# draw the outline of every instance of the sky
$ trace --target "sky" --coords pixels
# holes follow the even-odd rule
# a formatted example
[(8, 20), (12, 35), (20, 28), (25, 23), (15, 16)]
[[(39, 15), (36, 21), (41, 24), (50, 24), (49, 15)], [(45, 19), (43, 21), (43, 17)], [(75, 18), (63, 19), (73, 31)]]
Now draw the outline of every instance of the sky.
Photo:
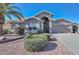
[(74, 22), (79, 24), (79, 4), (77, 3), (17, 3), (12, 5), (19, 7), (21, 10), (17, 10), (19, 11), (23, 14), (25, 18), (33, 16), (38, 13), (42, 11), (42, 10), (46, 10), (50, 12), (55, 16), (51, 17), (55, 19), (62, 18), (63, 18), (69, 21)]

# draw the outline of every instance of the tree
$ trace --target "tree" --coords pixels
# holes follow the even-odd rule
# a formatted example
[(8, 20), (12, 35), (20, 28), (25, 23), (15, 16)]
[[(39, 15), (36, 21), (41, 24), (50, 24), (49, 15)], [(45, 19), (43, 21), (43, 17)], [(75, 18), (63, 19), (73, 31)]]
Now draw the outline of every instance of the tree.
[(76, 33), (78, 30), (78, 26), (77, 25), (73, 25), (73, 33)]
[(18, 11), (14, 10), (17, 9), (21, 9), (15, 6), (11, 6), (11, 4), (9, 3), (0, 3), (0, 34), (4, 33), (3, 32), (3, 25), (5, 22), (6, 18), (4, 17), (8, 17), (11, 21), (13, 16), (14, 16), (18, 18), (20, 20), (24, 19), (23, 15)]

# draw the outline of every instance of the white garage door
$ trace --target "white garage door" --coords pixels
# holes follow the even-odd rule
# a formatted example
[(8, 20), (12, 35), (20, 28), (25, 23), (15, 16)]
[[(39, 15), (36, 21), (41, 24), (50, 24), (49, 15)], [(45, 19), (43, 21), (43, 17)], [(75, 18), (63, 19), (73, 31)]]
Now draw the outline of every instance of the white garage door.
[(69, 26), (59, 25), (55, 25), (55, 27), (54, 25), (52, 29), (53, 33), (66, 33), (70, 32)]

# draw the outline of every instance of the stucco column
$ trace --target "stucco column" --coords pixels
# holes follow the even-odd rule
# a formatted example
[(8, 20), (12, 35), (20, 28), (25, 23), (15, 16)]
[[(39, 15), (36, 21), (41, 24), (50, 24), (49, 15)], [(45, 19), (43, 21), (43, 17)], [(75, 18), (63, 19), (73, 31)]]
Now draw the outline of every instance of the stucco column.
[(9, 23), (9, 28), (8, 26), (9, 30), (11, 30), (12, 26), (13, 25)]
[(41, 23), (41, 30), (43, 30), (43, 20)]
[(49, 33), (52, 33), (52, 22), (53, 21), (49, 20)]

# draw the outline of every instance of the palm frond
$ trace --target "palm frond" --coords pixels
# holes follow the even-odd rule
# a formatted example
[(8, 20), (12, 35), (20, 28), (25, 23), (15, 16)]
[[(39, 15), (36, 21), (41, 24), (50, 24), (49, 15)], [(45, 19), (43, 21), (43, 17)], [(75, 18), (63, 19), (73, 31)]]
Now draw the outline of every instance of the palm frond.
[(22, 17), (18, 16), (18, 14), (10, 14), (12, 15), (19, 19), (20, 20), (22, 20)]
[(20, 12), (16, 11), (13, 13), (18, 14), (18, 16), (22, 17), (23, 19), (24, 17)]
[(6, 16), (11, 20), (12, 20), (11, 16), (7, 14), (4, 16)]
[(18, 17), (24, 18), (24, 17), (21, 13), (17, 11), (12, 10), (7, 13), (12, 14), (19, 16)]
[(1, 6), (8, 6), (13, 3), (0, 3)]
[(15, 6), (11, 6), (7, 8), (12, 9), (16, 9), (21, 10), (21, 9)]
[(0, 5), (3, 5), (1, 6), (0, 7), (0, 14), (1, 14), (8, 17), (11, 21), (11, 18), (12, 20), (11, 15), (16, 17), (20, 20), (24, 19), (24, 16), (19, 12), (14, 10), (14, 9), (18, 9), (21, 10), (21, 9), (15, 6), (8, 6), (11, 4), (6, 3), (8, 4), (4, 3), (1, 3)]

